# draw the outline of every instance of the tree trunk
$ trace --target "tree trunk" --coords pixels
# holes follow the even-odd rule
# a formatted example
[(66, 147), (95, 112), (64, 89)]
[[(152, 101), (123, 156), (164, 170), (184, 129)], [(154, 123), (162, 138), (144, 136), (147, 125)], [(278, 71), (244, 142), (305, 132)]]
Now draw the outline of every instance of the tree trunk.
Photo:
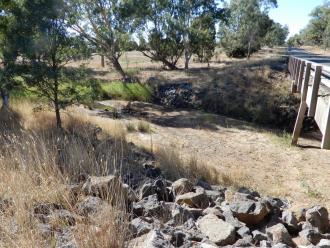
[(115, 69), (121, 76), (123, 81), (125, 82), (130, 81), (130, 80), (129, 76), (125, 73), (122, 67), (119, 62), (118, 58), (117, 58), (113, 56), (112, 55), (111, 60), (113, 65)]
[(60, 108), (58, 96), (58, 82), (56, 77), (55, 79), (54, 96), (54, 103), (56, 118), (56, 122), (57, 128), (61, 129), (62, 127), (62, 123), (60, 113)]
[(189, 51), (188, 47), (187, 49), (186, 47), (184, 52), (185, 54), (185, 70), (188, 70), (189, 68), (189, 62), (191, 57)]
[(247, 58), (249, 61), (251, 54), (251, 41), (249, 41), (248, 46), (248, 51)]
[(4, 90), (1, 90), (2, 107), (3, 108), (8, 108), (9, 106), (9, 93)]
[(178, 69), (175, 64), (174, 64), (170, 62), (165, 59), (161, 59), (162, 63), (166, 66), (171, 70), (177, 70)]

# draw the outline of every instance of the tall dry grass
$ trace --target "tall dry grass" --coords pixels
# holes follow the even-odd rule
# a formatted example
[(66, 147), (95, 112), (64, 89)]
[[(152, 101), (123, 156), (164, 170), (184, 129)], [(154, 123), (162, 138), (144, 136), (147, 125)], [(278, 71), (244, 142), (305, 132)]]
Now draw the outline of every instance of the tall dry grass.
[[(54, 203), (62, 205), (66, 209), (78, 216), (75, 209), (76, 200), (70, 196), (68, 185), (78, 181), (81, 175), (106, 175), (122, 170), (124, 158), (128, 156), (127, 144), (121, 131), (117, 132), (115, 136), (109, 136), (110, 128), (104, 132), (86, 118), (72, 115), (63, 115), (64, 130), (55, 129), (55, 119), (53, 113), (46, 111), (36, 111), (32, 104), (24, 102), (13, 106), (14, 111), (2, 108), (0, 112), (0, 239), (0, 247), (46, 247), (50, 245), (42, 236), (38, 227), (38, 222), (32, 215), (34, 206), (39, 203)], [(75, 230), (75, 238), (80, 247), (122, 247), (127, 237), (125, 230), (127, 230), (127, 213), (122, 210), (122, 203), (117, 202), (114, 206), (104, 209), (94, 222), (87, 222), (83, 219), (78, 218)], [(9, 206), (1, 209), (3, 202), (8, 202)]]

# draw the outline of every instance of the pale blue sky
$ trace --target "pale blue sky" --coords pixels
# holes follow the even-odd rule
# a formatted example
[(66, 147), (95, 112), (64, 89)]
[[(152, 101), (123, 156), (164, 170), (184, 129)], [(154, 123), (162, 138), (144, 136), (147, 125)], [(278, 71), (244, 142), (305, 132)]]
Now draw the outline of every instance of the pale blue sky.
[(310, 19), (309, 13), (317, 6), (323, 4), (324, 0), (278, 0), (278, 8), (270, 10), (270, 17), (276, 21), (284, 25), (288, 25), (290, 33), (290, 36), (295, 35), (293, 34), (299, 33), (300, 30), (305, 27)]

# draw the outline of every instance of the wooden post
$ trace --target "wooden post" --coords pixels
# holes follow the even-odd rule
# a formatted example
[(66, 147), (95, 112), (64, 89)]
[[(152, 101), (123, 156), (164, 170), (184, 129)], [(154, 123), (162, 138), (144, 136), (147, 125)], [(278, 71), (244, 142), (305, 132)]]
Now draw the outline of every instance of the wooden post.
[(327, 121), (325, 130), (323, 134), (321, 146), (322, 149), (330, 149), (330, 101), (328, 104), (328, 112), (325, 114), (327, 115), (326, 119)]
[(296, 80), (296, 72), (298, 64), (298, 60), (299, 59), (295, 58), (294, 68), (293, 73), (293, 80)]
[(296, 121), (292, 137), (291, 145), (295, 146), (296, 144), (297, 146), (298, 138), (299, 138), (302, 127), (303, 122), (307, 107), (307, 103), (304, 101), (305, 102), (301, 102)]
[(297, 145), (299, 136), (300, 136), (301, 131), (307, 107), (306, 99), (307, 95), (308, 86), (310, 77), (311, 65), (311, 63), (307, 63), (306, 68), (303, 85), (302, 89), (302, 93), (300, 106), (293, 133), (291, 145)]
[(303, 78), (304, 76), (305, 65), (305, 61), (301, 61), (301, 64), (299, 70), (298, 82), (297, 86), (297, 90), (300, 94), (301, 91)]
[(319, 86), (321, 81), (322, 70), (322, 66), (316, 66), (315, 71), (314, 79), (312, 87), (311, 97), (309, 106), (308, 117), (314, 117), (315, 115), (316, 106), (317, 102)]
[(301, 100), (302, 101), (306, 102), (308, 87), (309, 82), (311, 73), (311, 68), (312, 64), (311, 63), (307, 63), (306, 65), (306, 69), (304, 79), (303, 85), (302, 89)]
[(295, 85), (298, 86), (299, 77), (300, 71), (300, 66), (302, 61), (300, 60), (298, 60), (297, 65), (297, 67), (295, 73)]
[(105, 66), (105, 60), (104, 55), (101, 55), (101, 67), (104, 68)]

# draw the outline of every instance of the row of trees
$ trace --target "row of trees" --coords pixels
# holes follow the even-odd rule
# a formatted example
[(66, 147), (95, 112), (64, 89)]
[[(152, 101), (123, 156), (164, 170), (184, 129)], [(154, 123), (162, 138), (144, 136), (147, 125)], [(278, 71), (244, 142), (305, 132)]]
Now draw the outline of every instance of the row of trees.
[(4, 105), (8, 104), (9, 91), (23, 81), (37, 89), (40, 95), (44, 96), (52, 102), (56, 113), (57, 125), (61, 127), (60, 109), (74, 100), (76, 93), (74, 81), (81, 75), (71, 70), (66, 66), (69, 61), (90, 57), (92, 52), (106, 57), (110, 64), (121, 76), (126, 83), (131, 80), (120, 64), (119, 60), (123, 53), (133, 49), (141, 51), (144, 55), (153, 60), (162, 62), (168, 69), (176, 69), (179, 58), (184, 57), (185, 63), (185, 69), (189, 69), (189, 62), (194, 54), (201, 62), (208, 62), (212, 57), (216, 46), (217, 38), (216, 26), (220, 23), (218, 37), (225, 51), (231, 56), (249, 56), (263, 45), (279, 45), (284, 43), (287, 33), (287, 29), (272, 21), (268, 16), (268, 8), (277, 6), (276, 0), (232, 0), (220, 8), (215, 0), (60, 0), (1, 0), (0, 5), (0, 57), (1, 61), (0, 80), (0, 90)]
[(330, 44), (330, 2), (328, 1), (322, 5), (317, 7), (310, 13), (311, 19), (307, 26), (299, 33), (289, 39), (288, 43), (292, 46), (296, 46), (307, 45), (323, 47), (325, 49), (329, 48)]

